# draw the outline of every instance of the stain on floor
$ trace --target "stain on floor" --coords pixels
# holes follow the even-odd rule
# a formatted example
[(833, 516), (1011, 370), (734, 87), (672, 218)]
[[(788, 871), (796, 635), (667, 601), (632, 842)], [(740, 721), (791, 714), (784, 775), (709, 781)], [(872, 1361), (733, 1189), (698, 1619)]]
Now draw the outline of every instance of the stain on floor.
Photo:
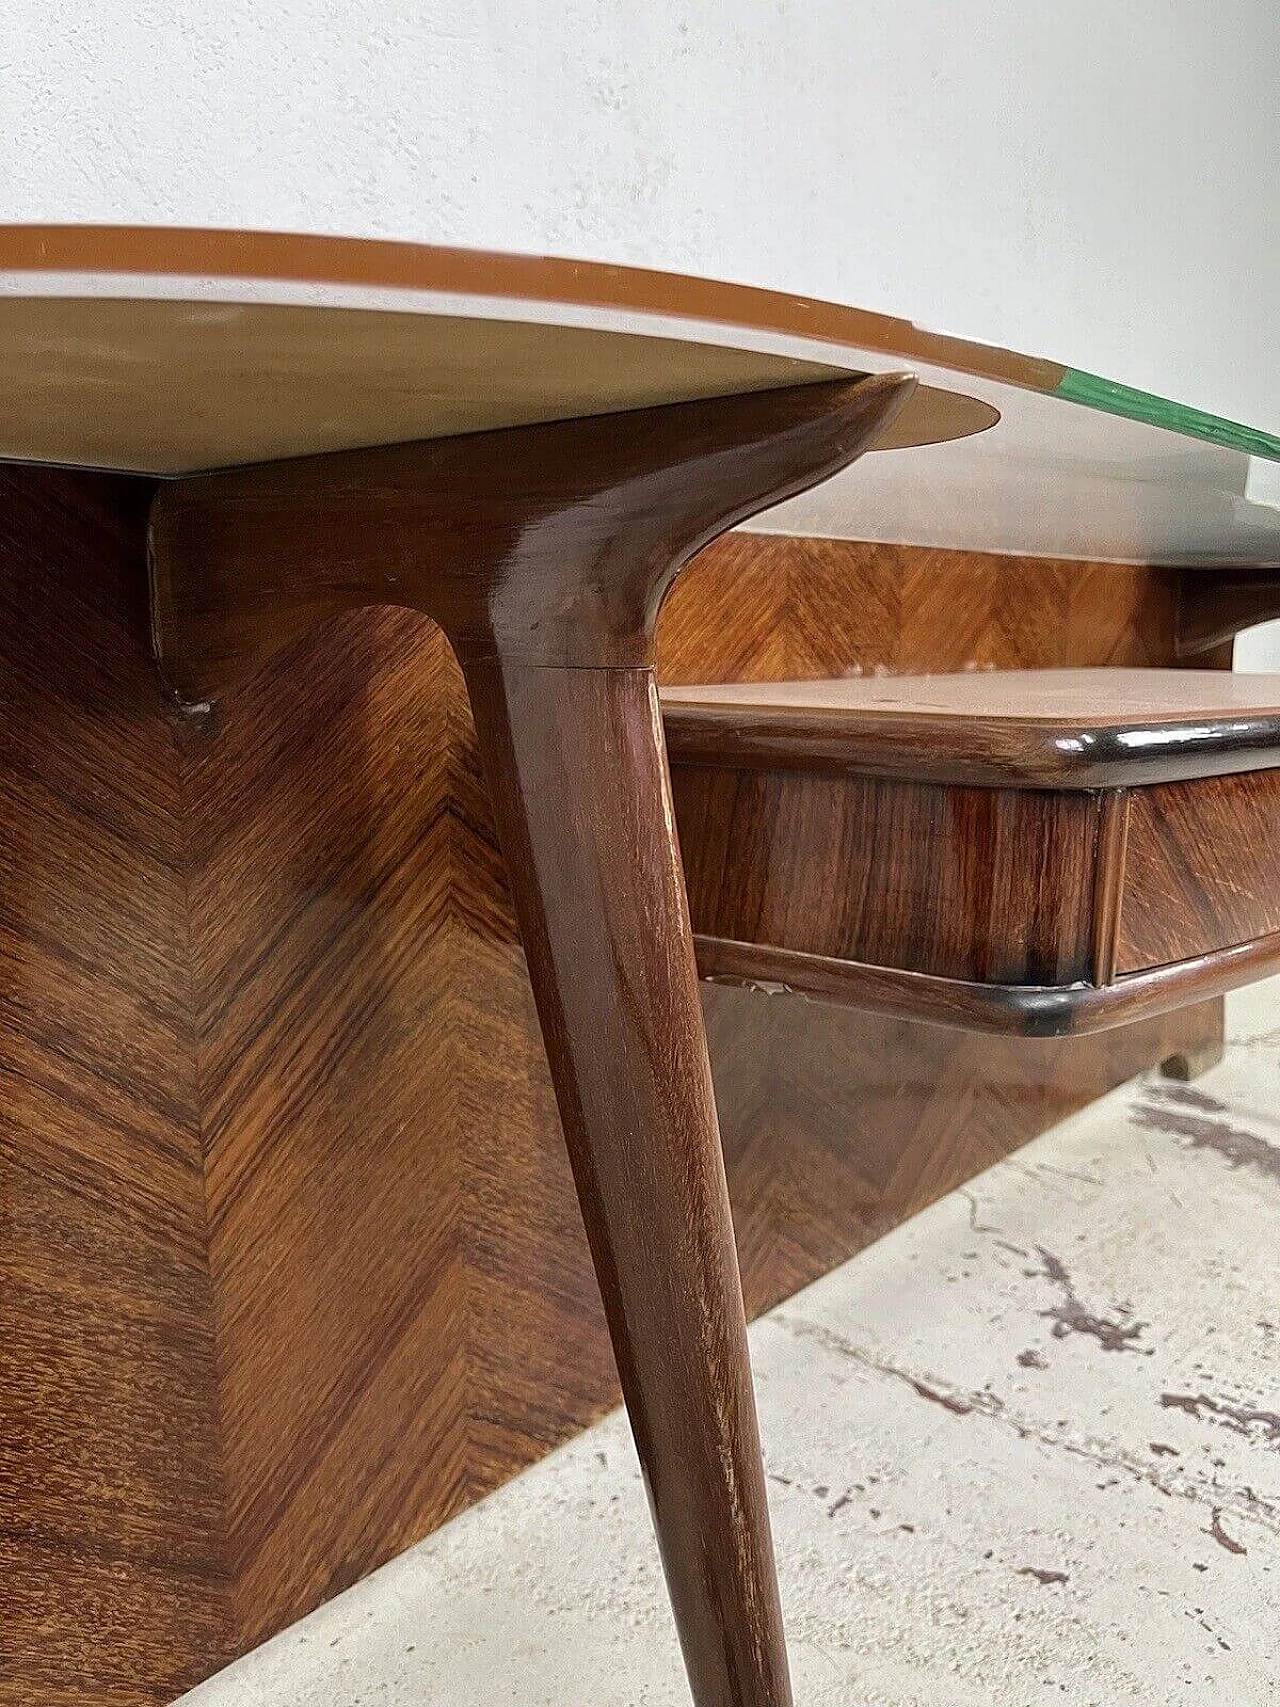
[[(1222, 1063), (1191, 1086), (1146, 1076), (1103, 1100), (927, 1211), (757, 1324), (751, 1336), (797, 1702), (804, 1707), (1133, 1707), (1259, 1707), (1280, 1697), (1280, 1053), (1275, 997), (1267, 1021), (1235, 1040)], [(689, 1707), (626, 1420), (615, 1415), (281, 1637), (184, 1698), (186, 1707), (506, 1707)]]
[(1167, 1081), (1148, 1086), (1148, 1096), (1134, 1103), (1131, 1115), (1134, 1125), (1188, 1141), (1192, 1148), (1214, 1150), (1233, 1167), (1249, 1167), (1280, 1184), (1280, 1134), (1272, 1138), (1230, 1119), (1227, 1106), (1192, 1086)]
[(1043, 1266), (1041, 1272), (1061, 1293), (1060, 1301), (1040, 1313), (1053, 1322), (1052, 1335), (1060, 1340), (1071, 1334), (1084, 1334), (1095, 1338), (1104, 1351), (1131, 1351), (1150, 1356), (1155, 1348), (1138, 1345), (1147, 1323), (1130, 1321), (1131, 1312), (1127, 1306), (1120, 1306), (1109, 1318), (1089, 1312), (1080, 1301), (1069, 1273), (1061, 1259), (1040, 1246), (1038, 1252)]

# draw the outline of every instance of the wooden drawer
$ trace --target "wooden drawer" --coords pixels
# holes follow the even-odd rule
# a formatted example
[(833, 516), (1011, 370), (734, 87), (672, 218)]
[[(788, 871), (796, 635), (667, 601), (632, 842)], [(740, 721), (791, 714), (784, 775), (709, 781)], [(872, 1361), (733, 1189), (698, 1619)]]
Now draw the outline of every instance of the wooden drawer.
[(1074, 671), (682, 690), (664, 694), (675, 804), (703, 975), (784, 985), (816, 995), (982, 1029), (1051, 1032), (1098, 1029), (1214, 994), (1280, 967), (1280, 679), (1185, 671)]
[(1091, 976), (1096, 854), (1101, 811), (1099, 795), (906, 783), (891, 779), (698, 766), (674, 768), (673, 787), (694, 932), (957, 979), (1034, 984), (1070, 983)]
[(1132, 789), (1127, 796), (1127, 841), (1116, 947), (1116, 971), (1123, 973), (1207, 955), (1280, 932), (1280, 771), (1264, 771)]

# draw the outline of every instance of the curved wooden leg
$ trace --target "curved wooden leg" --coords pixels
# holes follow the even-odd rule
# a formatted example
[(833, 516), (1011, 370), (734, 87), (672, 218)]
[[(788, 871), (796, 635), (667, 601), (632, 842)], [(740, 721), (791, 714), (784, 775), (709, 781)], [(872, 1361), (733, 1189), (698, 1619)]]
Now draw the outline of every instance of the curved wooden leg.
[(787, 1707), (791, 1700), (752, 1390), (741, 1294), (656, 691), (650, 670), (561, 668), (490, 662), (469, 664), (467, 679), (572, 1164), (649, 1496), (696, 1707)]
[(844, 468), (882, 433), (915, 385), (909, 376), (875, 375), (408, 445), (340, 453), (184, 480), (160, 491), (151, 518), (153, 618), (158, 654), (174, 691), (188, 704), (206, 700), (316, 620), (362, 603), (387, 601), (420, 607), (442, 625), (465, 670), (573, 1167), (644, 1472), (697, 1707), (788, 1707), (791, 1701), (746, 1345), (744, 1317), (657, 699), (651, 672), (653, 626), (665, 591), (691, 554), (726, 528)]

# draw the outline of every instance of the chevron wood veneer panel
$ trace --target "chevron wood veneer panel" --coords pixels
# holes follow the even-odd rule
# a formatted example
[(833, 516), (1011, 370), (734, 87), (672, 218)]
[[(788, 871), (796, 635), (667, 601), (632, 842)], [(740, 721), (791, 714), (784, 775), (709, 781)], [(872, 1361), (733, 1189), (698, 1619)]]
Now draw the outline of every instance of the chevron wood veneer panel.
[[(178, 721), (162, 699), (147, 658), (141, 484), (32, 470), (0, 475), (0, 688), (7, 710), (0, 760), (0, 936), (7, 970), (0, 1049), (0, 1707), (150, 1707), (339, 1590), (547, 1451), (616, 1402), (616, 1383), (457, 667), (432, 625), (404, 611), (357, 611), (308, 637), (204, 716)], [(786, 998), (703, 987), (748, 1303), (762, 1310), (1103, 1089), (1175, 1049), (1213, 1047), (1217, 1007), (1100, 1038), (1047, 1043), (981, 1040)], [(666, 679), (709, 680), (1006, 663), (1170, 662), (1174, 653), (1171, 575), (732, 535), (695, 563), (663, 614), (659, 644)]]
[(662, 612), (659, 628), (659, 672), (664, 683), (822, 678), (876, 669), (899, 674), (983, 669), (1118, 665), (1163, 665), (1174, 661), (1176, 579), (1165, 570), (736, 532), (711, 544), (676, 584)]
[(748, 1311), (757, 1316), (1079, 1108), (1158, 1060), (1213, 1049), (1219, 1015), (1214, 1003), (1095, 1037), (1053, 1040), (977, 1038), (952, 1030), (883, 1018), (793, 997), (704, 984), (704, 1000)]
[(218, 705), (211, 727), (190, 729), (185, 745), (194, 970), (216, 1330), (220, 1347), (231, 1566), (239, 1640), (249, 1645), (435, 1527), (613, 1402), (611, 1363), (474, 748), (460, 674), (439, 632), (421, 616), (384, 609), (338, 620)]
[[(1062, 1040), (994, 1039), (890, 1020), (792, 997), (704, 984), (704, 1002), (749, 1312), (758, 1314), (1106, 1090), (1160, 1059), (1182, 1056), (1204, 1065), (1221, 1043), (1220, 1002), (1095, 1037)], [(1175, 660), (1176, 587), (1168, 571), (735, 532), (710, 546), (675, 585), (659, 625), (659, 672), (666, 683), (829, 677), (854, 672), (922, 673), (981, 668), (1172, 664)]]
[(147, 660), (147, 616), (139, 550), (147, 493), (139, 483), (54, 472), (0, 471), (0, 1334), (0, 1703), (5, 1707), (160, 1707), (209, 1670), (233, 1639), (226, 1606), (218, 1416), (194, 1044), (189, 1005), (182, 832), (173, 732)]

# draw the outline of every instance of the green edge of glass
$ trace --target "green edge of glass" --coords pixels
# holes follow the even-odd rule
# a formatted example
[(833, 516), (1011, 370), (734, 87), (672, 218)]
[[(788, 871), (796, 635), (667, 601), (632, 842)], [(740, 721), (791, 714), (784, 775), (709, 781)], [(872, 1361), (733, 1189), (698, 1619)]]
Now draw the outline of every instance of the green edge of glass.
[(1254, 456), (1280, 461), (1280, 437), (1187, 407), (1081, 370), (1069, 369), (1053, 394), (1108, 413), (1159, 427)]

